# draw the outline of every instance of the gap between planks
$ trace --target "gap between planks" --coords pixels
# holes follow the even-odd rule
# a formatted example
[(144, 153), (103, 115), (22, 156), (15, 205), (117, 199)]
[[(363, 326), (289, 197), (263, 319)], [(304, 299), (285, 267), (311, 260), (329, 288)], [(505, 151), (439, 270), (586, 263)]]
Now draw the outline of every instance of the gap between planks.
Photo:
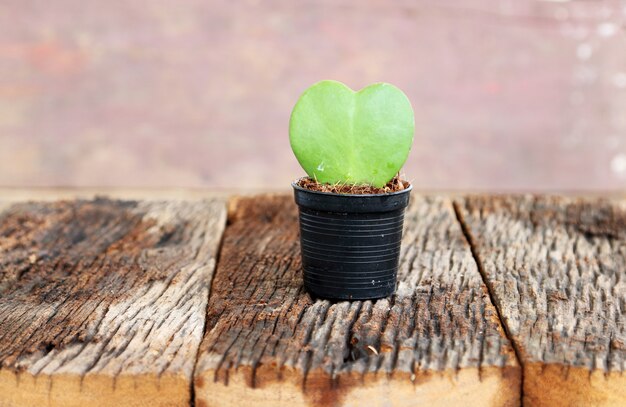
[(626, 202), (607, 199), (575, 199), (559, 196), (508, 195), (504, 196), (469, 196), (458, 199), (456, 209), (474, 250), (476, 258), (500, 316), (523, 367), (523, 404), (533, 407), (583, 405), (624, 406), (626, 402), (625, 353), (624, 308), (626, 297)]
[[(217, 370), (215, 371), (220, 377), (216, 376), (214, 381), (223, 381), (227, 384), (229, 382), (234, 385), (243, 385), (240, 378), (229, 375), (230, 368), (229, 367), (231, 362), (227, 362), (228, 364), (223, 366), (225, 354), (228, 353), (231, 345), (227, 345), (225, 342), (224, 346), (229, 346), (226, 348), (220, 348), (221, 350), (211, 356), (213, 359), (215, 361), (210, 363), (217, 363)], [(451, 215), (449, 218), (450, 220), (450, 224), (452, 228), (457, 228), (459, 232), (457, 237), (454, 238), (460, 239), (465, 242), (467, 249), (468, 258), (467, 259), (468, 263), (468, 267), (476, 269), (476, 278), (480, 283), (484, 284), (482, 276), (478, 277), (477, 267), (478, 267), (469, 249), (469, 244), (463, 234), (456, 218), (452, 204), (452, 200), (448, 199)], [(218, 280), (220, 280), (220, 271), (222, 274), (227, 267), (222, 267), (224, 261), (225, 261), (224, 257), (223, 249), (221, 249), (219, 254), (220, 260), (218, 261), (214, 277), (212, 281), (211, 294), (208, 303), (210, 307), (214, 299), (215, 291), (213, 285), (215, 285)], [(336, 324), (335, 323), (334, 320), (348, 317), (351, 315), (355, 318), (360, 314), (360, 310), (354, 310), (351, 305), (349, 308), (342, 311), (338, 311), (334, 309), (333, 314), (334, 316), (332, 321), (327, 321), (323, 324), (327, 325), (327, 329), (329, 329)], [(216, 328), (220, 321), (221, 313), (215, 313), (220, 310), (217, 309), (211, 317), (207, 319), (205, 329), (205, 338), (207, 333), (211, 331)], [(238, 201), (240, 201), (236, 198), (229, 202), (229, 218), (228, 225), (229, 225), (238, 221), (238, 218), (233, 216), (238, 215), (237, 211)], [(203, 378), (201, 374), (200, 376), (199, 360), (196, 360), (195, 376), (195, 380), (198, 382), (197, 386), (202, 387), (204, 382), (204, 386), (208, 385), (207, 384), (207, 377)], [(242, 365), (239, 369), (243, 368), (243, 370), (248, 371), (251, 367), (253, 372), (248, 372), (249, 377), (247, 378), (248, 384), (253, 383), (258, 379), (254, 373), (255, 367), (253, 366), (247, 367)], [(516, 405), (519, 404), (520, 395), (519, 394), (518, 388), (520, 384), (519, 380), (517, 380), (514, 387), (509, 388), (514, 395), (512, 400), (516, 400)], [(310, 379), (313, 386), (320, 386), (317, 383), (319, 378), (315, 376), (306, 376), (307, 384)], [(509, 357), (513, 364), (519, 366), (517, 362), (517, 358), (515, 354), (513, 349), (510, 349)], [(495, 323), (501, 326), (500, 319), (494, 307), (493, 309), (492, 316)], [(382, 308), (375, 306), (368, 305), (369, 312), (382, 312), (384, 307)], [(413, 323), (420, 320), (424, 320), (423, 316), (418, 315), (415, 313), (412, 314)], [(483, 289), (484, 295), (488, 301), (490, 301), (489, 294), (486, 286), (483, 285)], [(351, 326), (356, 323), (362, 324), (362, 321), (355, 319), (348, 318), (349, 321), (351, 321), (349, 325)], [(350, 335), (349, 335), (342, 339), (343, 342), (348, 344), (347, 348), (350, 348)], [(313, 361), (309, 358), (308, 363), (305, 359), (300, 366), (303, 367), (309, 366), (309, 363)], [(297, 308), (307, 304), (294, 303), (289, 306), (290, 310), (293, 306)], [(485, 369), (486, 378), (494, 373), (488, 369)], [(267, 242), (261, 245), (265, 248), (270, 248), (272, 244)], [(204, 400), (200, 399), (196, 401), (196, 405), (204, 405)], [(434, 240), (428, 244), (434, 244), (438, 247), (436, 243), (437, 239), (436, 235), (433, 235)], [(390, 304), (387, 312), (389, 312), (396, 307), (394, 304)], [(294, 222), (298, 222), (296, 217), (295, 219), (289, 220), (289, 226)], [(223, 354), (222, 361), (216, 362), (215, 358), (219, 359), (220, 354)], [(384, 327), (379, 327), (375, 329), (378, 332), (384, 331)], [(330, 305), (326, 305), (326, 311), (320, 310), (324, 313), (329, 311)], [(429, 237), (430, 235), (427, 230), (423, 230), (419, 233), (426, 233)], [(198, 357), (201, 357), (203, 350), (202, 348), (198, 353)], [(300, 325), (300, 319), (303, 315), (299, 315), (297, 324)], [(506, 334), (502, 333), (502, 337), (507, 341)], [(295, 252), (293, 253), (289, 252), (289, 256), (296, 256)], [(429, 312), (428, 309), (424, 310), (420, 307), (421, 312)], [(198, 394), (196, 388), (195, 393), (196, 399), (198, 399)], [(251, 317), (252, 319), (248, 322), (252, 322), (257, 317)], [(240, 340), (236, 336), (232, 341)], [(424, 200), (420, 195), (417, 200)], [(317, 333), (319, 334), (323, 334), (324, 329)], [(323, 321), (325, 319), (322, 314), (320, 317)], [(281, 198), (285, 199), (289, 198), (282, 195)], [(223, 239), (229, 235), (226, 232)], [(220, 308), (224, 305), (222, 304), (218, 304)], [(243, 322), (239, 320), (237, 323), (241, 324)], [(450, 239), (455, 240), (450, 237), (445, 241), (447, 241)], [(212, 311), (209, 307), (206, 311)], [(353, 331), (350, 327), (347, 331)], [(268, 198), (266, 197), (260, 196), (259, 198)], [(218, 296), (217, 301), (222, 297)], [(467, 278), (472, 278), (469, 274)], [(337, 312), (341, 312), (341, 315), (337, 314)], [(480, 365), (478, 370), (482, 370)], [(288, 373), (295, 373), (290, 371), (289, 369)], [(276, 215), (266, 215), (269, 216), (278, 216)], [(333, 346), (338, 345), (335, 342)], [(442, 235), (439, 239), (443, 239)], [(426, 254), (426, 258), (430, 255)], [(329, 330), (326, 334), (330, 334)], [(263, 368), (267, 368), (267, 366), (263, 366)], [(233, 391), (237, 387), (233, 387)], [(421, 214), (426, 216), (426, 213)], [(381, 319), (386, 320), (386, 317)], [(208, 390), (203, 390), (204, 393)], [(229, 227), (227, 225), (227, 232)], [(423, 282), (427, 285), (429, 283)], [(429, 323), (423, 322), (427, 325)], [(244, 338), (243, 341), (248, 340)], [(205, 351), (209, 350), (207, 347)], [(402, 356), (405, 357), (406, 353)], [(444, 212), (440, 212), (441, 215)], [(411, 232), (415, 234), (415, 231)], [(455, 246), (458, 243), (454, 243)], [(233, 283), (239, 283), (234, 281)], [(338, 340), (336, 337), (334, 340)], [(320, 362), (315, 362), (318, 364)], [(214, 380), (209, 380), (213, 382)], [(382, 339), (382, 337), (378, 339)], [(399, 354), (396, 356), (400, 356)], [(521, 367), (519, 370), (521, 371)], [(328, 389), (329, 391), (332, 389)], [(423, 289), (424, 287), (420, 288)]]
[[(218, 265), (220, 264), (221, 255), (225, 232), (230, 220), (230, 216), (232, 216), (231, 208), (233, 204), (239, 197), (235, 196), (226, 200), (226, 218), (224, 228), (220, 236), (215, 256), (215, 265), (213, 271), (213, 273), (209, 287), (205, 309), (203, 311), (205, 318), (204, 318), (202, 334), (201, 338), (204, 338), (207, 331), (207, 318), (209, 303), (213, 290), (213, 286)], [(200, 357), (199, 350), (199, 343), (196, 351), (190, 383), (189, 382), (190, 392), (190, 407), (196, 407), (196, 398), (194, 381), (196, 374), (197, 365)]]
[(524, 406), (524, 362), (519, 350), (518, 345), (511, 334), (508, 326), (502, 317), (500, 304), (496, 299), (492, 286), (486, 275), (481, 259), (477, 252), (475, 244), (465, 222), (463, 220), (459, 205), (457, 198), (452, 198), (452, 203), (457, 222), (458, 223), (467, 242), (469, 244), (472, 255), (484, 284), (487, 288), (491, 302), (496, 310), (498, 318), (506, 336), (512, 346), (518, 363), (521, 367), (520, 376), (520, 387), (519, 391), (520, 397), (520, 406)]

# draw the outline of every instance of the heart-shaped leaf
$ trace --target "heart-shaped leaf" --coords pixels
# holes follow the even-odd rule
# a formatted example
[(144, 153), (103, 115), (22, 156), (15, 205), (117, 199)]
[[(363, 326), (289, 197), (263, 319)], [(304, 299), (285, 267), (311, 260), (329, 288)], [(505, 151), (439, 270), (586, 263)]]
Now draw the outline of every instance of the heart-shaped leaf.
[(411, 104), (404, 93), (392, 85), (385, 83), (374, 84), (355, 92), (340, 82), (326, 80), (313, 85), (304, 92), (296, 104), (291, 115), (289, 132), (291, 147), (300, 164), (310, 177), (322, 183), (332, 183), (367, 184), (382, 188), (398, 172), (406, 160), (412, 143), (414, 130), (414, 118)]

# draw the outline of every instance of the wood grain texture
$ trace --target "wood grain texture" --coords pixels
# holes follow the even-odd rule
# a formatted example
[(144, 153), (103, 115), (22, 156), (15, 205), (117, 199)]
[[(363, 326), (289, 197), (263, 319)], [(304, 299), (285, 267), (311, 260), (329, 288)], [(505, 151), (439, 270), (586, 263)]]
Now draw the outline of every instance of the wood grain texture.
[(180, 202), (145, 202), (97, 200), (15, 204), (0, 214), (0, 406), (120, 406), (160, 406), (189, 405), (191, 398), (191, 380), (196, 354), (203, 332), (208, 294), (218, 246), (226, 217), (225, 203), (218, 200), (188, 203)]
[(457, 201), (457, 209), (479, 259), (486, 280), (524, 366), (524, 404), (530, 406), (549, 406), (626, 405), (626, 316), (626, 201), (583, 200), (566, 198), (519, 196), (515, 197), (474, 197)]
[(206, 333), (200, 348), (195, 377), (196, 406), (237, 406), (243, 403), (258, 406), (339, 405), (406, 406), (424, 403), (431, 405), (467, 405), (506, 406), (519, 404), (521, 387), (519, 367), (509, 342), (505, 337), (449, 200), (414, 198), (406, 214), (397, 293), (392, 298), (375, 301), (333, 302), (312, 299), (303, 289), (300, 263), (296, 207), (291, 197), (242, 198), (232, 207), (209, 302)]

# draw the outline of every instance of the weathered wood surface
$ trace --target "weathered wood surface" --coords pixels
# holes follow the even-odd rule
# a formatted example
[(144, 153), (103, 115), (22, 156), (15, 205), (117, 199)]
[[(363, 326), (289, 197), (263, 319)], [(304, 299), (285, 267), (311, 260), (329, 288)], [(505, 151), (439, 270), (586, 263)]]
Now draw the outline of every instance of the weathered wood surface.
[(206, 333), (199, 352), (195, 378), (196, 406), (232, 406), (246, 404), (258, 406), (339, 405), (359, 406), (470, 405), (506, 406), (520, 404), (521, 371), (509, 342), (504, 334), (449, 199), (423, 199), (415, 196), (407, 213), (397, 294), (389, 299), (335, 303), (312, 299), (303, 291), (297, 230), (297, 211), (290, 197), (241, 199), (231, 211), (209, 302)]
[[(256, 404), (262, 405), (438, 405), (517, 405), (522, 397), (525, 405), (626, 405), (626, 202), (537, 197), (474, 197), (456, 200), (457, 221), (449, 198), (414, 198), (407, 217), (397, 295), (388, 300), (334, 303), (310, 298), (302, 289), (295, 205), (290, 197), (235, 199), (208, 310), (206, 305), (225, 216), (224, 201), (186, 202), (85, 201), (9, 204), (0, 202), (0, 406), (46, 405), (189, 405), (194, 388), (197, 406)], [(522, 364), (524, 377), (500, 325), (483, 280), (487, 283)], [(474, 258), (460, 228), (473, 244)], [(195, 381), (190, 381), (197, 360)]]
[(219, 241), (226, 219), (225, 203), (217, 200), (191, 203), (98, 200), (15, 204), (0, 214), (0, 406), (166, 406), (188, 406), (191, 400), (191, 380), (198, 347), (203, 333), (207, 299)]
[(626, 254), (626, 202), (583, 201), (565, 198), (536, 198), (526, 197), (476, 197), (457, 201), (457, 209), (481, 265), (483, 273), (524, 367), (524, 404), (528, 406), (551, 406), (626, 405)]

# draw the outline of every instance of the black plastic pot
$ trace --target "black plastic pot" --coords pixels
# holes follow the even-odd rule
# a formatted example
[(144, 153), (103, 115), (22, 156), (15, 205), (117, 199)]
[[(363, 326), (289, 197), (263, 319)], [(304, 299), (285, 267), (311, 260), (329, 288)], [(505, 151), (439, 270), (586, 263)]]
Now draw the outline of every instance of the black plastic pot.
[(402, 191), (389, 194), (356, 195), (327, 193), (308, 190), (299, 186), (294, 181), (293, 186), (296, 203), (299, 207), (300, 233), (302, 261), (305, 287), (312, 294), (318, 297), (330, 299), (372, 299), (386, 297), (393, 294), (395, 290), (405, 209), (408, 204), (411, 186)]

